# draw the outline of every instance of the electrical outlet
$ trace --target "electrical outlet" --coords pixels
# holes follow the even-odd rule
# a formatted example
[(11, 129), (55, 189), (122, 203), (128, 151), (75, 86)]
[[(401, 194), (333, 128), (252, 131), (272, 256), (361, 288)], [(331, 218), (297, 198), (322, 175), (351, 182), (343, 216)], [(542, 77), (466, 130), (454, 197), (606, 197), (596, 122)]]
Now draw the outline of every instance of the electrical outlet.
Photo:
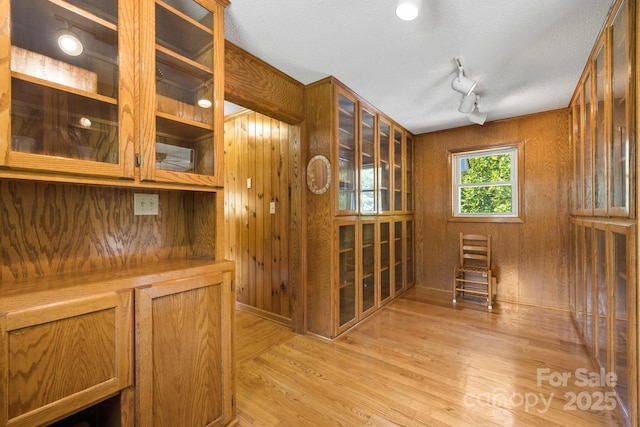
[(134, 215), (158, 215), (159, 211), (159, 198), (158, 194), (134, 193)]
[(275, 201), (271, 201), (270, 204), (270, 214), (275, 214), (276, 212), (276, 203)]

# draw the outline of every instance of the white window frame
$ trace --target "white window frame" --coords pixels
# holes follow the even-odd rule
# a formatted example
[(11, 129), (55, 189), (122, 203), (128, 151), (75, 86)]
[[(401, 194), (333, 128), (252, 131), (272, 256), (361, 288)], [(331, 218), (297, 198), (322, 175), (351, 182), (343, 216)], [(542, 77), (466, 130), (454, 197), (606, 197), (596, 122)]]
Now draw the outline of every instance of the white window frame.
[[(508, 222), (522, 222), (522, 208), (521, 204), (523, 187), (523, 157), (522, 143), (505, 144), (488, 148), (467, 150), (449, 151), (449, 159), (451, 167), (451, 220), (458, 221), (485, 221)], [(491, 186), (493, 185), (506, 185), (511, 186), (511, 203), (512, 211), (507, 213), (460, 213), (460, 194), (462, 188)], [(464, 184), (460, 182), (462, 174), (461, 168), (462, 160), (478, 157), (484, 157), (499, 154), (511, 154), (511, 167), (510, 180), (498, 183), (490, 182), (484, 183)]]

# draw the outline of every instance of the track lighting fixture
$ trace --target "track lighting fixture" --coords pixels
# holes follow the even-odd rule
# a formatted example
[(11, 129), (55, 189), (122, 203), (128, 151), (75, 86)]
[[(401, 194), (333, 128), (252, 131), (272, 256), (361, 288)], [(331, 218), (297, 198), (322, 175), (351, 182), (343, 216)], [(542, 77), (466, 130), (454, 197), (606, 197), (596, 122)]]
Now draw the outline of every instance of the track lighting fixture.
[(452, 80), (451, 85), (453, 89), (462, 94), (466, 96), (469, 96), (477, 85), (477, 82), (468, 78), (464, 76), (463, 68), (458, 57), (454, 59), (458, 68), (458, 75)]
[(477, 103), (476, 103), (473, 110), (469, 115), (469, 120), (474, 123), (477, 124), (482, 125), (484, 124), (487, 117), (487, 113), (482, 113), (478, 110)]
[(477, 96), (475, 93), (471, 92), (469, 95), (463, 96), (459, 106), (458, 111), (465, 114), (468, 114), (472, 112), (474, 107), (476, 103)]
[(406, 21), (410, 21), (416, 19), (419, 13), (420, 6), (423, 0), (399, 0), (396, 10), (396, 15), (401, 19)]

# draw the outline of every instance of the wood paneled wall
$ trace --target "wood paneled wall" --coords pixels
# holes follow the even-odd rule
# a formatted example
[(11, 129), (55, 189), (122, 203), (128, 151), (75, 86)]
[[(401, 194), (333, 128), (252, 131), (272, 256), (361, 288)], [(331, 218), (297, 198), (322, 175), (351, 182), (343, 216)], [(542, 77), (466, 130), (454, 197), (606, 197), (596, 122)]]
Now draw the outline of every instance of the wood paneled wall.
[[(253, 307), (284, 321), (293, 317), (294, 279), (292, 265), (301, 265), (296, 257), (300, 256), (298, 239), (299, 209), (301, 203), (299, 199), (298, 176), (300, 149), (300, 128), (252, 111), (246, 111), (231, 116), (225, 120), (225, 222), (226, 258), (236, 261), (237, 301), (247, 306)], [(271, 202), (275, 202), (275, 214), (270, 213)], [(248, 180), (252, 183), (249, 189)]]
[(222, 209), (216, 209), (218, 193), (204, 193), (173, 191), (145, 191), (159, 194), (159, 216), (135, 216), (133, 209), (134, 189), (10, 180), (0, 180), (0, 218), (1, 224), (0, 245), (2, 260), (0, 271), (0, 286), (15, 279), (30, 278), (59, 273), (83, 272), (99, 269), (116, 269), (169, 259), (194, 257), (221, 258), (220, 243), (216, 237), (216, 222), (221, 220)]
[[(564, 309), (568, 309), (569, 257), (569, 236), (570, 144), (568, 110), (563, 109), (524, 117), (420, 135), (416, 138), (414, 175), (415, 191), (416, 285), (451, 292), (453, 264), (457, 261), (459, 231), (492, 233), (493, 245), (492, 259), (498, 282), (497, 301), (509, 301)], [(449, 222), (449, 189), (448, 179), (450, 172), (447, 160), (447, 149), (476, 148), (491, 144), (525, 140), (524, 224)]]

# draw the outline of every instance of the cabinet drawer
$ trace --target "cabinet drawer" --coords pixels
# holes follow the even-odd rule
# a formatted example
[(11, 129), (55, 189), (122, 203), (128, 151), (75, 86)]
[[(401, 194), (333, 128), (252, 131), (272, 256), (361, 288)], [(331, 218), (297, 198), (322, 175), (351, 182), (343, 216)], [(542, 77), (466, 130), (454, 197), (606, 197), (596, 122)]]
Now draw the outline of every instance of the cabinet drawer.
[(60, 301), (17, 311), (3, 313), (0, 319), (0, 329), (2, 336), (0, 359), (2, 382), (0, 393), (0, 425), (15, 426), (43, 424), (60, 418), (101, 400), (132, 384), (132, 291), (118, 293), (109, 293)]

